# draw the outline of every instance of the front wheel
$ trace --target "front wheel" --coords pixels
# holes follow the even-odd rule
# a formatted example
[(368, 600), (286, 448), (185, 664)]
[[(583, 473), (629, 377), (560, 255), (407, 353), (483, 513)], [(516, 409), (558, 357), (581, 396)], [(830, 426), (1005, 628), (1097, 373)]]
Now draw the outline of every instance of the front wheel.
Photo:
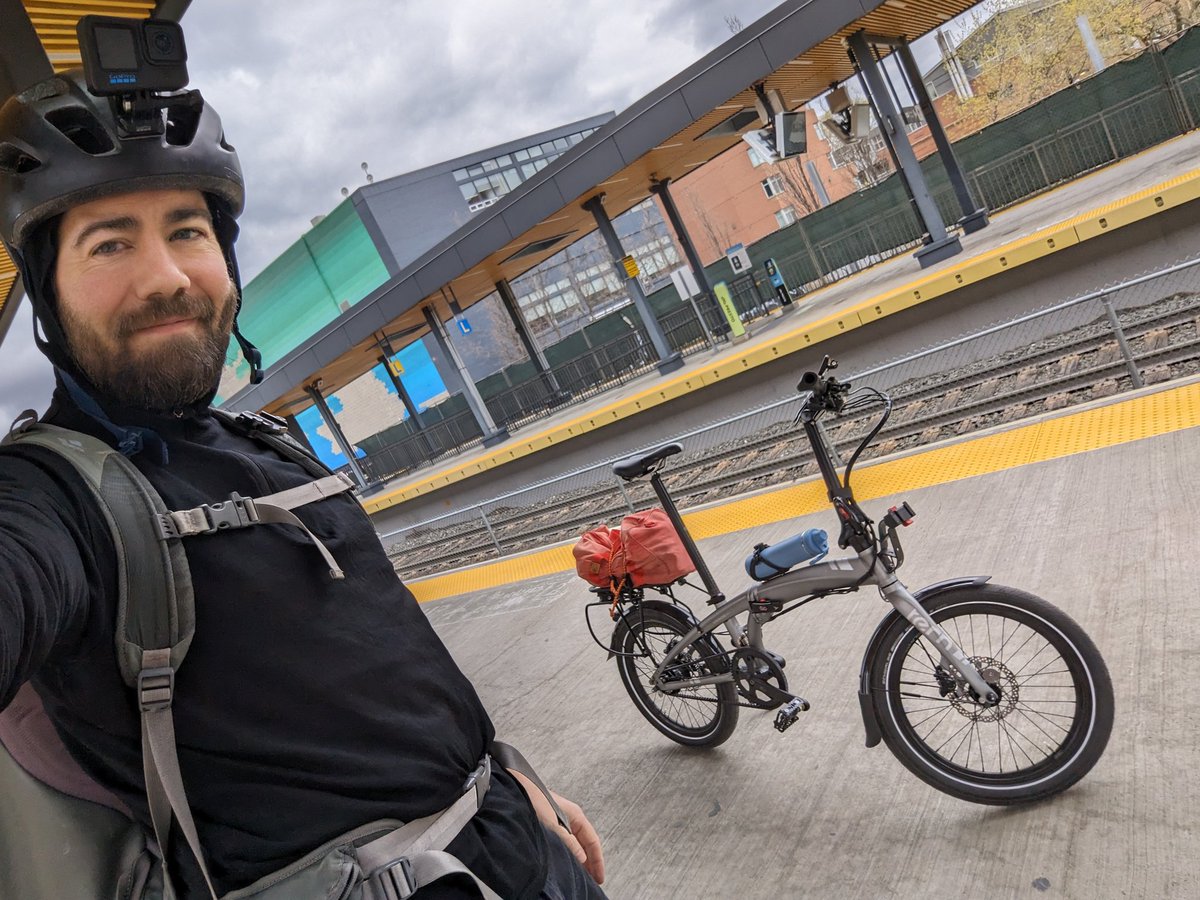
[[(692, 628), (686, 617), (672, 608), (656, 608), (644, 604), (632, 610), (617, 624), (612, 643), (622, 681), (629, 695), (645, 718), (667, 737), (685, 746), (714, 747), (726, 741), (736, 727), (738, 716), (737, 693), (733, 681), (673, 691), (655, 689), (652, 683), (654, 673), (665, 656)], [(727, 672), (728, 666), (726, 655), (711, 637), (702, 637), (680, 653), (666, 674), (666, 681), (707, 676)]]
[(955, 641), (999, 695), (999, 703), (987, 707), (943, 660), (936, 646), (899, 614), (884, 634), (871, 664), (871, 697), (884, 740), (900, 761), (923, 781), (962, 800), (1003, 806), (1039, 800), (1063, 791), (1081, 779), (1101, 757), (1112, 729), (1114, 710), (1113, 690), (1107, 668), (1096, 646), (1070, 617), (1039, 597), (992, 583), (951, 588), (922, 602), (929, 614)]

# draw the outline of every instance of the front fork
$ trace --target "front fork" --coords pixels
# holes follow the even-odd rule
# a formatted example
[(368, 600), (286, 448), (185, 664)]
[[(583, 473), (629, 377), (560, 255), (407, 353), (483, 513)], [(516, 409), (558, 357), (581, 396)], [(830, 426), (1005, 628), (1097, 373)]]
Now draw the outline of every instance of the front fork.
[(874, 580), (885, 599), (909, 622), (938, 649), (944, 665), (966, 681), (980, 701), (987, 705), (993, 705), (1000, 701), (999, 695), (983, 678), (979, 671), (962, 650), (941, 626), (936, 623), (914, 595), (896, 578), (895, 574), (887, 571), (882, 562), (876, 558)]

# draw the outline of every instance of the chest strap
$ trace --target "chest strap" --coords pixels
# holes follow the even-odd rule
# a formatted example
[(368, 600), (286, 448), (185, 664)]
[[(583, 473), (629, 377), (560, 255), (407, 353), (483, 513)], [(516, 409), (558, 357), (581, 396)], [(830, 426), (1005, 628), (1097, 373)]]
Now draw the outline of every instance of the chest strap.
[(283, 491), (257, 498), (245, 498), (234, 492), (227, 501), (159, 514), (156, 518), (156, 527), (159, 537), (164, 540), (216, 533), (218, 531), (269, 523), (293, 525), (302, 529), (322, 555), (329, 567), (331, 577), (336, 580), (344, 579), (344, 573), (325, 546), (291, 510), (300, 506), (342, 493), (353, 488), (353, 483), (346, 474), (332, 475)]

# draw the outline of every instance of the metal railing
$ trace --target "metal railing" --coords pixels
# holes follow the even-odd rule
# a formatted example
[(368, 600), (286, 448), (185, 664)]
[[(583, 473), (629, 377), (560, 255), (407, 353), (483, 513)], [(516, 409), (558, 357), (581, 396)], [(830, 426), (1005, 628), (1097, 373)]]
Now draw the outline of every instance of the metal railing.
[[(1195, 258), (1021, 315), (891, 360), (867, 362), (845, 376), (857, 386), (873, 386), (892, 394), (898, 405), (891, 428), (881, 435), (874, 452), (884, 454), (1129, 389), (1200, 370), (1200, 258)], [(644, 485), (625, 485), (611, 472), (613, 457), (440, 516), (414, 522), (380, 535), (402, 575), (413, 576), (484, 561), (570, 537), (572, 526), (589, 527), (654, 501)], [(803, 458), (792, 422), (798, 399), (787, 397), (687, 432), (657, 440), (649, 447), (672, 440), (684, 444), (685, 454), (672, 468), (667, 483), (689, 506), (717, 498), (725, 482), (749, 489), (809, 474), (815, 469)], [(862, 422), (833, 423), (835, 444), (857, 443), (862, 433)]]

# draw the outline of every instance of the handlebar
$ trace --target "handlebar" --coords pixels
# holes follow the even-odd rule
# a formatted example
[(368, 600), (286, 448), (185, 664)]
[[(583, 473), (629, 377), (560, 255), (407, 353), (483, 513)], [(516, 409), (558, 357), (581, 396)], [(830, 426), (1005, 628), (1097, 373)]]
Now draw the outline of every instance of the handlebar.
[(837, 363), (826, 356), (818, 372), (809, 371), (804, 374), (796, 386), (799, 393), (809, 392), (810, 396), (802, 408), (802, 413), (814, 418), (820, 411), (828, 411), (838, 413), (843, 409), (851, 386), (849, 382), (839, 382), (833, 375), (825, 379), (824, 372), (837, 367)]

